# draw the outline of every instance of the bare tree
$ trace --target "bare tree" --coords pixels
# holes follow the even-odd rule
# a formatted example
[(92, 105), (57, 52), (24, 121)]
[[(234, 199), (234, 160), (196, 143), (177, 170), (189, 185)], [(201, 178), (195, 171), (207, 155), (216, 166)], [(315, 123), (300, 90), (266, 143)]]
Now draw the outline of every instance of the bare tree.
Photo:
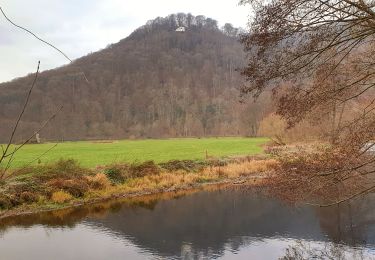
[[(374, 146), (373, 142), (375, 130), (375, 43), (375, 1), (365, 0), (274, 0), (270, 1), (242, 0), (241, 4), (251, 4), (256, 15), (252, 21), (250, 32), (241, 38), (249, 55), (248, 64), (242, 72), (246, 77), (248, 83), (242, 89), (242, 95), (251, 94), (256, 97), (268, 89), (272, 89), (278, 104), (277, 113), (286, 120), (290, 128), (307, 118), (313, 117), (318, 121), (323, 117), (330, 117), (332, 128), (330, 135), (331, 149), (309, 159), (304, 163), (311, 163), (319, 158), (319, 165), (308, 168), (309, 172), (300, 165), (290, 176), (296, 177), (294, 185), (284, 189), (293, 191), (299, 188), (314, 187), (314, 192), (330, 189), (327, 184), (341, 185), (354, 178), (358, 184), (366, 176), (375, 172), (374, 157), (370, 152)], [(345, 196), (344, 200), (375, 189), (373, 184), (366, 183)], [(344, 199), (339, 199), (335, 202), (340, 202)]]
[[(250, 83), (242, 88), (243, 94), (251, 93), (257, 96), (267, 88), (272, 87), (277, 91), (282, 84), (275, 84), (281, 81), (288, 82), (289, 86), (279, 100), (279, 111), (288, 121), (292, 125), (303, 119), (306, 114), (319, 107), (330, 105), (335, 102), (344, 103), (370, 93), (373, 94), (375, 65), (373, 61), (374, 56), (375, 14), (373, 10), (374, 1), (339, 1), (275, 0), (270, 2), (266, 1), (245, 0), (241, 3), (251, 3), (256, 12), (249, 34), (243, 36), (242, 40), (249, 54), (248, 66), (242, 71)], [(373, 103), (375, 99), (368, 99), (368, 103)]]

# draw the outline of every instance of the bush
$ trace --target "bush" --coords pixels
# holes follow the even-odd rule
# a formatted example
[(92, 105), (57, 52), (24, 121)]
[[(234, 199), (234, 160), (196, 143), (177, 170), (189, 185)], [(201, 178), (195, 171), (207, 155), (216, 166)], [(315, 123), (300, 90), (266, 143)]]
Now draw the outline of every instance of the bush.
[(72, 195), (66, 192), (62, 191), (57, 191), (59, 192), (54, 192), (51, 197), (51, 199), (53, 202), (61, 204), (61, 203), (65, 203), (69, 201), (73, 198)]
[(78, 162), (76, 160), (72, 159), (68, 159), (66, 160), (60, 159), (58, 162), (53, 165), (52, 165), (54, 169), (55, 170), (60, 173), (73, 174), (81, 175), (84, 170), (84, 169), (80, 167)]
[(68, 180), (62, 179), (57, 179), (51, 181), (47, 183), (46, 187), (50, 187), (54, 190), (58, 189), (69, 193), (75, 197), (83, 197), (85, 193), (89, 190), (89, 187), (88, 180), (84, 179), (72, 179)]
[(92, 177), (88, 177), (90, 187), (94, 189), (103, 189), (108, 187), (112, 184), (111, 183), (108, 178), (107, 175), (103, 174), (104, 173), (100, 173)]
[(20, 199), (22, 203), (30, 203), (37, 202), (39, 197), (34, 193), (30, 192), (25, 191), (27, 192), (22, 192), (20, 195)]
[(1, 195), (0, 198), (0, 210), (4, 210), (8, 209), (12, 207), (12, 205), (11, 201), (7, 196)]
[(120, 165), (114, 165), (104, 171), (105, 174), (112, 183), (115, 184), (123, 183), (128, 179), (133, 178), (137, 178), (152, 175), (156, 175), (160, 173), (160, 168), (152, 161), (148, 161), (143, 163), (137, 164), (135, 163), (131, 165), (124, 164)]
[(11, 194), (12, 195), (8, 195), (9, 203), (10, 201), (11, 205), (9, 208), (15, 207), (23, 203), (21, 201), (19, 197), (19, 196)]
[(160, 168), (152, 161), (146, 161), (146, 162), (139, 164), (132, 164), (130, 168), (130, 173), (131, 177), (142, 177), (152, 175), (156, 175), (160, 173)]
[(9, 184), (7, 188), (7, 192), (10, 194), (15, 194), (19, 195), (24, 192), (33, 192), (34, 188), (33, 186), (34, 186), (32, 182), (28, 183), (19, 183)]
[(174, 171), (183, 170), (187, 172), (196, 172), (202, 170), (206, 165), (206, 163), (202, 161), (186, 160), (172, 160), (165, 163), (161, 163), (160, 166), (160, 167), (169, 171)]
[(76, 180), (68, 180), (64, 182), (64, 184), (63, 189), (68, 192), (75, 197), (83, 197), (85, 193), (89, 190), (89, 186), (87, 182), (84, 180), (78, 179), (74, 179)]
[(115, 167), (113, 167), (105, 170), (105, 174), (108, 178), (113, 184), (120, 184), (125, 182), (125, 178), (122, 173), (120, 169)]
[(60, 160), (53, 164), (45, 166), (37, 166), (33, 168), (33, 172), (37, 174), (34, 175), (41, 181), (46, 181), (51, 179), (60, 178), (75, 178), (89, 175), (93, 175), (93, 172), (89, 169), (84, 168), (80, 167), (78, 162), (72, 159), (66, 160)]
[(222, 167), (227, 166), (230, 161), (228, 160), (212, 160), (207, 163), (208, 166), (217, 167)]

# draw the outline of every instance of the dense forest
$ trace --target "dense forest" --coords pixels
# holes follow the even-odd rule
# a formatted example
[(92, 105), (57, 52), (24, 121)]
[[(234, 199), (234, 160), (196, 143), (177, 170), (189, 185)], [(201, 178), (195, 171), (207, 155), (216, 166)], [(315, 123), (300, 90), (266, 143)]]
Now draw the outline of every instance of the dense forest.
[[(39, 77), (24, 118), (18, 131), (17, 140), (23, 140), (34, 131), (62, 105), (63, 109), (57, 116), (41, 133), (41, 137), (46, 140), (64, 140), (118, 138), (148, 138), (239, 135), (253, 136), (257, 135), (261, 119), (266, 112), (266, 96), (256, 101), (240, 102), (238, 90), (244, 82), (236, 69), (244, 66), (246, 57), (239, 39), (240, 30), (227, 23), (219, 29), (217, 21), (206, 17), (180, 13), (153, 20), (135, 31), (128, 37), (99, 51), (76, 60), (66, 66), (41, 73)], [(0, 141), (5, 141), (24, 100), (28, 89), (33, 79), (33, 75), (0, 84)], [(179, 32), (175, 29), (184, 26), (186, 32)]]
[[(142, 138), (240, 135), (256, 136), (265, 108), (261, 101), (241, 103), (238, 90), (243, 83), (237, 69), (244, 65), (245, 57), (242, 46), (238, 41), (240, 30), (227, 23), (221, 29), (215, 20), (189, 14), (176, 14), (150, 21), (123, 40), (104, 49), (81, 58), (64, 67), (44, 72), (40, 74), (28, 108), (18, 132), (17, 139), (22, 140), (41, 125), (59, 106), (64, 105), (63, 109), (57, 116), (41, 133), (43, 139), (66, 140), (112, 138)], [(25, 98), (28, 89), (33, 79), (33, 75), (0, 84), (0, 141), (4, 141)], [(186, 28), (186, 32), (177, 32), (175, 29), (182, 26)]]

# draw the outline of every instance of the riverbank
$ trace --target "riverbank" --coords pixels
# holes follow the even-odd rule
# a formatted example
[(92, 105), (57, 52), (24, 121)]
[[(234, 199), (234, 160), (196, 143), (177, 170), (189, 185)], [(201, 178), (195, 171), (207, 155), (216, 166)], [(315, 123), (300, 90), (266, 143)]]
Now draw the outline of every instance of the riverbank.
[(253, 186), (262, 185), (264, 178), (278, 167), (278, 161), (264, 157), (242, 157), (223, 160), (193, 161), (188, 160), (182, 161), (171, 161), (166, 163), (156, 164), (151, 161), (139, 164), (119, 164), (93, 169), (83, 168), (74, 160), (60, 161), (54, 164), (43, 166), (37, 166), (13, 171), (1, 187), (0, 204), (0, 219), (13, 216), (80, 206), (120, 198), (128, 198), (154, 194), (195, 189), (209, 185), (230, 184), (241, 184), (246, 182)]

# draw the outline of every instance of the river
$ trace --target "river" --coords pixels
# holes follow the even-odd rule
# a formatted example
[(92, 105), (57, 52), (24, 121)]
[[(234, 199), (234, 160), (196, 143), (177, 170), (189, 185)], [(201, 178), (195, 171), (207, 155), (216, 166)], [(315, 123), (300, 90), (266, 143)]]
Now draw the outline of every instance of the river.
[(195, 192), (166, 194), (133, 199), (126, 199), (77, 208), (37, 214), (0, 220), (0, 259), (179, 259), (277, 259), (281, 257), (302, 255), (306, 260), (315, 257), (337, 259), (375, 259), (375, 196), (371, 195), (353, 202), (327, 208), (320, 208), (309, 206), (292, 207), (256, 192), (244, 191), (244, 189), (215, 189)]

